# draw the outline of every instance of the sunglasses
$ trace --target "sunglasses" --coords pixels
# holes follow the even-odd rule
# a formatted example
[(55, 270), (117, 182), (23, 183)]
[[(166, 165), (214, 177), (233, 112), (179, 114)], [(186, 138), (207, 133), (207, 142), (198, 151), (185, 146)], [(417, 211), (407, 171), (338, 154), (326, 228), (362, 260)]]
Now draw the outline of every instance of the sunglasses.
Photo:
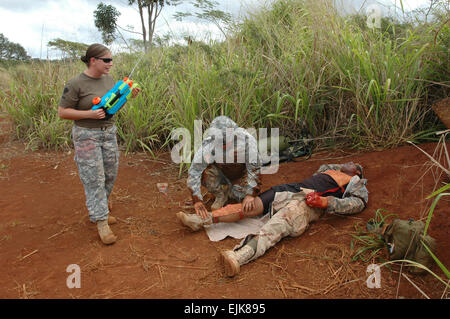
[(111, 58), (105, 58), (95, 57), (93, 58), (101, 60), (105, 63), (109, 63), (113, 61), (113, 59)]

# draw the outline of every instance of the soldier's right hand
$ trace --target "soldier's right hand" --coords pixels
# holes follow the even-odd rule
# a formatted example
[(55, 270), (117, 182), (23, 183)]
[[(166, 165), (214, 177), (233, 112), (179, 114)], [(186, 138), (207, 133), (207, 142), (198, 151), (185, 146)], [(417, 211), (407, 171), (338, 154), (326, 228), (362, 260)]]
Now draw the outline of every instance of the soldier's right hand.
[(205, 219), (208, 217), (208, 213), (207, 210), (202, 201), (199, 201), (195, 203), (194, 206), (196, 214)]
[(90, 113), (88, 114), (90, 115), (89, 118), (96, 119), (101, 119), (105, 118), (105, 111), (101, 108), (99, 109), (93, 110), (89, 110)]

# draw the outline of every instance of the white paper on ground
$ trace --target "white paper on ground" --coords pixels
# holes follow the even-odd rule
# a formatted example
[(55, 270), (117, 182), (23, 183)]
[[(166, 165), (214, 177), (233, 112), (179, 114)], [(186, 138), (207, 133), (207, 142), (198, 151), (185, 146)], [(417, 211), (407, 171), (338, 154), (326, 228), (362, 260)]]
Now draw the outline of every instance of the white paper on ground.
[(246, 218), (236, 222), (230, 223), (218, 223), (209, 225), (204, 227), (206, 232), (208, 236), (211, 241), (218, 241), (222, 240), (228, 236), (238, 239), (241, 239), (245, 237), (250, 234), (257, 234), (262, 226), (269, 220), (269, 213), (261, 217)]

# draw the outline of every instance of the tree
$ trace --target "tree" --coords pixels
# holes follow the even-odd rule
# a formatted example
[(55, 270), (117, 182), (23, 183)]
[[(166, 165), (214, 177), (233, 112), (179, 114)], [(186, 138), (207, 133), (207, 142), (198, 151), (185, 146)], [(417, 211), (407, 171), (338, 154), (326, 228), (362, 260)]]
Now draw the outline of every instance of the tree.
[[(182, 0), (129, 0), (129, 5), (137, 5), (139, 11), (142, 29), (142, 33), (144, 46), (146, 51), (148, 50), (148, 47), (152, 45), (155, 30), (156, 22), (164, 6), (166, 5), (171, 6), (169, 5), (175, 6), (179, 4)], [(147, 14), (147, 23), (145, 23), (145, 10)]]
[(67, 57), (72, 59), (76, 59), (83, 55), (86, 51), (88, 47), (88, 44), (81, 43), (63, 40), (58, 38), (48, 42), (48, 47), (49, 45), (52, 49), (56, 49), (59, 50), (63, 53), (64, 57)]
[(11, 42), (1, 33), (0, 34), (0, 60), (11, 60), (22, 61), (29, 60), (31, 57), (27, 55), (26, 51), (21, 45), (17, 43)]
[(120, 15), (120, 13), (114, 6), (110, 5), (106, 5), (102, 3), (98, 3), (97, 10), (94, 11), (94, 18), (95, 26), (100, 30), (102, 34), (102, 38), (105, 44), (110, 44), (116, 39), (117, 19)]
[(231, 22), (231, 14), (217, 9), (216, 8), (219, 3), (215, 1), (205, 0), (192, 0), (188, 2), (196, 8), (202, 10), (199, 12), (195, 12), (194, 14), (190, 12), (177, 12), (174, 16), (178, 21), (182, 21), (183, 18), (188, 17), (195, 17), (201, 20), (205, 20), (210, 22), (217, 26), (217, 27), (222, 33), (226, 38), (226, 34), (222, 27), (223, 23), (227, 24)]
[[(181, 0), (129, 0), (128, 4), (132, 6), (137, 5), (140, 17), (142, 32), (135, 32), (131, 30), (120, 27), (117, 23), (117, 18), (120, 14), (114, 6), (101, 3), (98, 6), (96, 11), (94, 11), (95, 23), (96, 27), (102, 32), (103, 39), (107, 44), (110, 43), (116, 39), (115, 33), (118, 32), (120, 33), (119, 29), (129, 32), (136, 33), (142, 35), (143, 43), (146, 52), (152, 43), (157, 19), (165, 5), (175, 5), (179, 4)], [(123, 36), (122, 37), (126, 43)]]

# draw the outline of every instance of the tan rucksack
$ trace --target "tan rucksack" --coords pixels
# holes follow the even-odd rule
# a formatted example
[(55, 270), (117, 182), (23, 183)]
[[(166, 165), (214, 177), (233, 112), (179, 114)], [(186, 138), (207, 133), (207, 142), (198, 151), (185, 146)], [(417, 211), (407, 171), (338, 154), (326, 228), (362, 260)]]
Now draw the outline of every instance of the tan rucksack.
[[(433, 259), (422, 243), (425, 243), (430, 250), (434, 253), (436, 249), (436, 240), (429, 235), (423, 236), (424, 230), (424, 223), (420, 221), (394, 219), (390, 225), (388, 225), (383, 235), (384, 240), (389, 249), (389, 260), (400, 260), (405, 259), (414, 261), (425, 266), (430, 269), (433, 264)], [(425, 272), (423, 268), (415, 267), (408, 267), (409, 271), (417, 274)]]

